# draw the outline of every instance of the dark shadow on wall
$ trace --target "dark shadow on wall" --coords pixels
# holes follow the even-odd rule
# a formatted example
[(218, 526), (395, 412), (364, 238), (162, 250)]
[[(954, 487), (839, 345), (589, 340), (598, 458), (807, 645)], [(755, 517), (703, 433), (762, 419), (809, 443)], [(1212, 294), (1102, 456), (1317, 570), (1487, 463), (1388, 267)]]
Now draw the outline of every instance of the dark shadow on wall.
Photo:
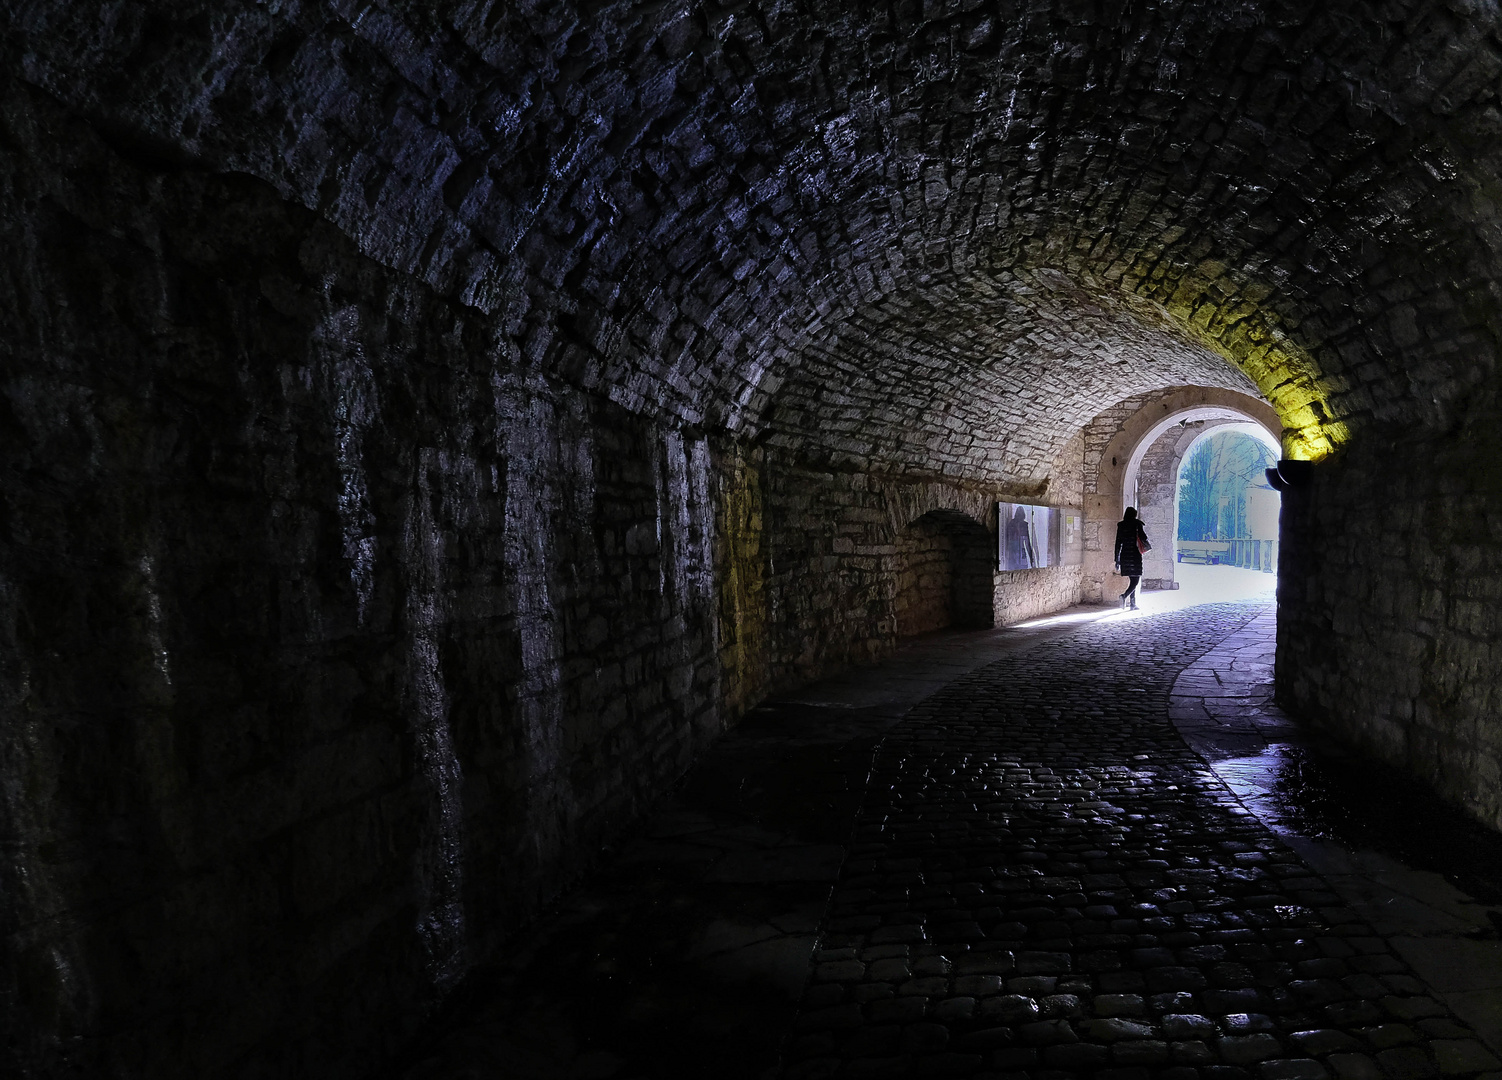
[(907, 525), (896, 537), (896, 568), (897, 588), (895, 602), (896, 629), (899, 637), (908, 637), (948, 627), (975, 629), (994, 625), (993, 595), (994, 541), (990, 533), (974, 519), (958, 511), (931, 511)]

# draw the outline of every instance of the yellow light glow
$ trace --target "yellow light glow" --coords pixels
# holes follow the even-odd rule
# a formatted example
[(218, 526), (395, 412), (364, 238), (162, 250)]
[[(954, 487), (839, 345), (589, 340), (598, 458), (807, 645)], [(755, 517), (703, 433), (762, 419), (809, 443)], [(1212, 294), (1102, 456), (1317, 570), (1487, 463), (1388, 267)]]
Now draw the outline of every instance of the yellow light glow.
[(1318, 461), (1337, 452), (1350, 436), (1348, 424), (1333, 417), (1320, 365), (1277, 325), (1278, 317), (1234, 296), (1212, 301), (1205, 292), (1181, 285), (1178, 293), (1163, 306), (1184, 333), (1236, 365), (1252, 379), (1264, 397), (1273, 405), (1285, 427), (1284, 455), (1292, 460)]

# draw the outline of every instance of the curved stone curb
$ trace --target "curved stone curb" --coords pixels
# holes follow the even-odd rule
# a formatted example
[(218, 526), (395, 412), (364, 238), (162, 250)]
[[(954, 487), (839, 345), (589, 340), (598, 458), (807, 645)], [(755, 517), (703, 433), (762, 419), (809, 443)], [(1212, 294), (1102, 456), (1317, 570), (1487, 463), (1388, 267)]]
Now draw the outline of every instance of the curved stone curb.
[(1351, 847), (1328, 836), (1314, 837), (1300, 832), (1300, 811), (1284, 778), (1314, 750), (1316, 740), (1273, 702), (1274, 613), (1266, 612), (1223, 641), (1180, 674), (1170, 700), (1170, 714), (1178, 730), (1249, 810), (1293, 848), (1363, 920), (1370, 924), (1454, 1012), (1476, 1030), (1495, 1052), (1502, 1056), (1502, 942), (1477, 938), (1495, 935), (1494, 910), (1454, 886), (1438, 873), (1412, 868), (1389, 853)]

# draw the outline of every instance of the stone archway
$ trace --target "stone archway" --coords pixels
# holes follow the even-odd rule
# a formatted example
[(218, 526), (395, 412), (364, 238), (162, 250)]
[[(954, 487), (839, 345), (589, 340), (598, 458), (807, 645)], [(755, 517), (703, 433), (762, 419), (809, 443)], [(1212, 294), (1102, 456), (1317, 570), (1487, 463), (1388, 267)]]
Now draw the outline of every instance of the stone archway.
[(984, 628), (994, 625), (994, 539), (987, 529), (968, 515), (954, 510), (933, 510), (910, 522), (896, 537), (896, 590), (894, 608), (897, 637), (904, 638), (945, 628)]
[[(1121, 422), (1096, 459), (1093, 478), (1087, 474), (1085, 504), (1087, 550), (1082, 585), (1082, 598), (1095, 602), (1122, 591), (1124, 580), (1113, 573), (1113, 528), (1127, 506), (1136, 503), (1144, 460), (1166, 433), (1189, 424), (1209, 425), (1246, 424), (1257, 426), (1277, 446), (1284, 432), (1278, 414), (1269, 403), (1248, 395), (1220, 388), (1190, 386), (1174, 388), (1146, 401)], [(1173, 544), (1159, 544), (1152, 559), (1143, 566), (1148, 587), (1172, 587), (1171, 562)], [(1152, 519), (1144, 519), (1151, 535), (1170, 539), (1173, 533), (1172, 505), (1166, 497), (1160, 497)]]
[(1174, 589), (1178, 588), (1176, 552), (1178, 546), (1179, 476), (1181, 465), (1200, 443), (1213, 435), (1240, 432), (1260, 441), (1277, 455), (1280, 446), (1264, 425), (1247, 420), (1216, 416), (1202, 419), (1183, 419), (1161, 431), (1151, 443), (1145, 443), (1134, 456), (1124, 483), (1126, 501), (1135, 507), (1156, 547), (1144, 557), (1142, 586), (1149, 589)]

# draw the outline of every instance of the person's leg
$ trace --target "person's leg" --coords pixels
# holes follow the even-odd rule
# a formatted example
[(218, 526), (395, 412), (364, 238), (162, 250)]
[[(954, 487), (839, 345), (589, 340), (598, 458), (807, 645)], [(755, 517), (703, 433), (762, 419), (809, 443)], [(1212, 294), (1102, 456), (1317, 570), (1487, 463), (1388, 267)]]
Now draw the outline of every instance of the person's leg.
[(1125, 597), (1130, 607), (1136, 608), (1136, 593), (1141, 576), (1131, 576), (1129, 579), (1129, 585)]

